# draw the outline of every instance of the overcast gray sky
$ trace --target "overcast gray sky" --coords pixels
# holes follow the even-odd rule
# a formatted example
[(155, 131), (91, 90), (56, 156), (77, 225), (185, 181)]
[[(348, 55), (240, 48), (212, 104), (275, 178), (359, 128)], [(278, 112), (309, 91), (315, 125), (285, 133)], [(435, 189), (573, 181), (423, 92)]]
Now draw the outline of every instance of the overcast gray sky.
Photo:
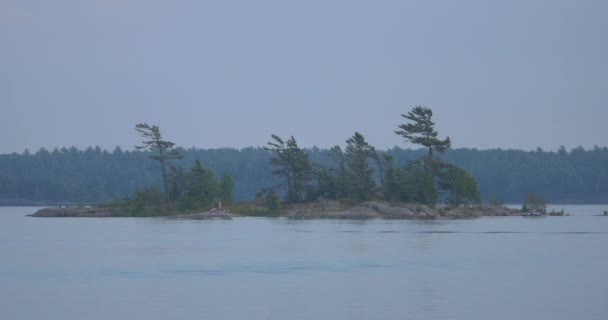
[(400, 115), (418, 104), (432, 108), (439, 136), (451, 136), (453, 147), (526, 149), (608, 145), (608, 1), (571, 0), (471, 1), (370, 1), (347, 0), (265, 1), (239, 0), (203, 1), (100, 0), (50, 1), (0, 0), (0, 153), (21, 152), (26, 149), (98, 145), (109, 150), (117, 145), (130, 148), (140, 140), (133, 128), (139, 121), (159, 125), (165, 137), (184, 147), (240, 147), (265, 145), (273, 132), (283, 137), (294, 135), (302, 147), (329, 147), (343, 142), (357, 130), (372, 144), (383, 149), (396, 145), (411, 148), (392, 132), (403, 122)]

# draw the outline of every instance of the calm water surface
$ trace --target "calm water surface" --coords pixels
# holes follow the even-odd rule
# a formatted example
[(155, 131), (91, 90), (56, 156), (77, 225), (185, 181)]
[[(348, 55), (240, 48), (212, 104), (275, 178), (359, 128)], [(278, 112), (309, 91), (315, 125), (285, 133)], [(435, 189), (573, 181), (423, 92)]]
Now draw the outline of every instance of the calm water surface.
[(336, 220), (290, 221), (286, 219), (241, 218), (230, 221), (175, 221), (155, 218), (25, 218), (37, 208), (17, 207), (0, 207), (0, 319), (375, 319), (608, 319), (608, 217), (599, 216), (608, 206), (554, 206), (571, 212), (573, 216), (540, 218), (492, 217), (469, 220), (401, 221), (344, 221)]

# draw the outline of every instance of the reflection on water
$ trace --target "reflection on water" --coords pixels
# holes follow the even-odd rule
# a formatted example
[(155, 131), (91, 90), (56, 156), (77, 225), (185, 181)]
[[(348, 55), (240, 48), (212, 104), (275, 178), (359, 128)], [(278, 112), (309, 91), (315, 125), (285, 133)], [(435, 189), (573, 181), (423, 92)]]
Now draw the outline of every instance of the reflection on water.
[(468, 220), (381, 220), (363, 221), (325, 220), (293, 221), (286, 219), (243, 218), (230, 221), (182, 221), (159, 219), (81, 219), (75, 218), (41, 219), (23, 217), (33, 208), (0, 208), (0, 319), (112, 319), (116, 318), (179, 319), (497, 319), (599, 319), (608, 313), (605, 271), (608, 267), (608, 218), (587, 214), (602, 209), (594, 206), (575, 207), (568, 209), (574, 216), (531, 219), (516, 217), (497, 217)]

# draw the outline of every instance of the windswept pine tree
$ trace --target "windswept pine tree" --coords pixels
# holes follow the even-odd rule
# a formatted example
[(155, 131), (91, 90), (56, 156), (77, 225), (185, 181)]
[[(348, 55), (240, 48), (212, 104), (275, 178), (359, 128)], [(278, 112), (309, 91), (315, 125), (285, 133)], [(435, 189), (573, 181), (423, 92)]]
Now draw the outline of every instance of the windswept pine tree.
[(438, 133), (434, 128), (435, 123), (432, 121), (433, 111), (429, 108), (418, 106), (401, 116), (413, 122), (399, 125), (400, 130), (394, 132), (403, 137), (409, 142), (422, 145), (428, 149), (428, 155), (425, 159), (409, 161), (406, 166), (401, 169), (393, 180), (402, 180), (396, 184), (398, 189), (392, 190), (392, 194), (398, 194), (401, 201), (412, 201), (434, 206), (437, 200), (456, 206), (463, 204), (477, 204), (481, 202), (481, 198), (476, 182), (465, 170), (441, 160), (433, 158), (433, 151), (443, 153), (451, 147), (451, 142), (449, 137), (443, 140), (438, 138)]
[(149, 125), (145, 123), (141, 123), (136, 125), (135, 129), (140, 135), (144, 139), (141, 145), (134, 147), (138, 150), (148, 150), (158, 152), (158, 154), (149, 156), (150, 158), (158, 161), (160, 165), (164, 191), (165, 199), (166, 202), (170, 201), (170, 192), (167, 165), (168, 167), (170, 160), (181, 159), (182, 155), (176, 150), (174, 148), (175, 143), (169, 141), (163, 140), (159, 127), (155, 125)]
[(428, 149), (428, 155), (429, 159), (433, 159), (433, 150), (443, 153), (452, 145), (449, 137), (443, 140), (438, 138), (438, 133), (434, 128), (435, 123), (432, 120), (433, 113), (431, 109), (420, 106), (416, 106), (406, 114), (400, 115), (414, 123), (410, 123), (402, 124), (398, 127), (402, 130), (395, 131), (396, 134), (404, 137), (406, 141), (416, 144), (422, 145)]
[(285, 186), (287, 190), (287, 202), (294, 203), (305, 201), (312, 188), (310, 184), (313, 172), (311, 163), (306, 152), (299, 148), (293, 135), (289, 140), (285, 141), (273, 134), (271, 136), (274, 141), (268, 142), (269, 148), (265, 148), (273, 153), (270, 159), (271, 164), (276, 168), (271, 172), (284, 178), (284, 182), (281, 186)]

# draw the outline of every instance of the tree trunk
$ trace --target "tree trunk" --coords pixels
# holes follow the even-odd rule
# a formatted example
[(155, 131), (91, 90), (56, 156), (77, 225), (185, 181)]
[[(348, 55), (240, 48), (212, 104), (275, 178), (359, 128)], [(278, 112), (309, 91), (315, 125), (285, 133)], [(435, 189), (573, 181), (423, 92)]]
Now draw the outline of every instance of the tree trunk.
[(379, 172), (382, 189), (383, 197), (386, 199), (384, 200), (388, 200), (388, 196), (387, 191), (388, 189), (386, 185), (385, 178), (384, 174), (380, 157), (379, 158), (378, 154), (374, 154), (373, 157), (375, 160), (377, 164)]
[(168, 181), (166, 171), (165, 156), (162, 148), (163, 147), (159, 148), (160, 156), (159, 161), (161, 165), (162, 176), (163, 182), (163, 188), (165, 199), (165, 203), (169, 203), (168, 186)]

